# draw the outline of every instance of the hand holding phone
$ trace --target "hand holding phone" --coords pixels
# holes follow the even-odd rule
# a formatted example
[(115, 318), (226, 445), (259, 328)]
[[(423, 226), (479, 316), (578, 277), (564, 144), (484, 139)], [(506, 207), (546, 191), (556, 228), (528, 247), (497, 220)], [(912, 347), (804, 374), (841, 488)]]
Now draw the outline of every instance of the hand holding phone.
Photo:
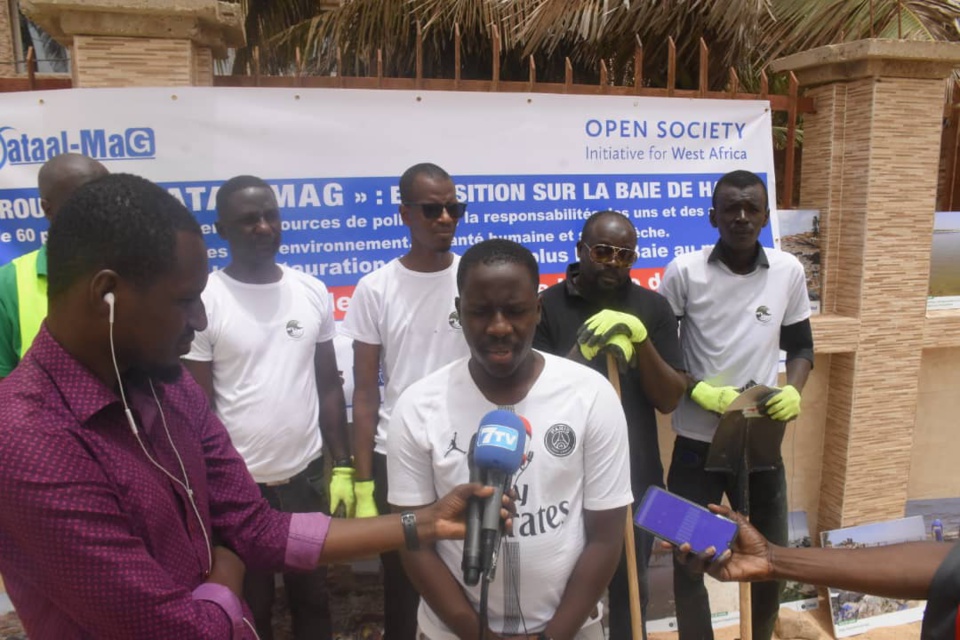
[(712, 546), (716, 549), (716, 555), (721, 554), (730, 547), (739, 527), (735, 522), (712, 512), (701, 506), (652, 485), (645, 493), (635, 517), (635, 524), (648, 532), (677, 546), (689, 543), (694, 553), (702, 553)]

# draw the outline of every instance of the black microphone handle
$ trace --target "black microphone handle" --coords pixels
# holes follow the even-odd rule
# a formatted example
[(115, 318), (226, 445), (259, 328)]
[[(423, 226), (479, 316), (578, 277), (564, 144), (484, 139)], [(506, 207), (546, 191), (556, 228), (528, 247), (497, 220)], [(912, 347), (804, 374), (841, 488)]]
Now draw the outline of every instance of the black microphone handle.
[[(466, 514), (466, 530), (461, 568), (463, 573), (464, 583), (469, 586), (473, 586), (479, 583), (482, 562), (481, 553), (481, 523), (483, 506), (480, 498), (473, 496), (469, 498)], [(473, 434), (468, 451), (469, 482), (484, 484), (483, 471), (475, 465), (474, 457), (476, 434)]]
[(500, 513), (504, 489), (508, 486), (512, 474), (507, 474), (502, 471), (489, 468), (486, 472), (486, 484), (493, 487), (495, 493), (483, 500), (483, 507), (480, 545), (481, 571), (488, 574), (495, 566), (495, 562), (499, 548), (501, 536), (501, 521)]

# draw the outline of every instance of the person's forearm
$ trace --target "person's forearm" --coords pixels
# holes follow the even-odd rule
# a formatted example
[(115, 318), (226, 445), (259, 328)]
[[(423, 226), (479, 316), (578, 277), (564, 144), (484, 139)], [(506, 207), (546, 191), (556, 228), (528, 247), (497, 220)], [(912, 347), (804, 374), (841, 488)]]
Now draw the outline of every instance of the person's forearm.
[(416, 589), (433, 610), (458, 638), (469, 640), (479, 639), (479, 617), (460, 586), (432, 546), (415, 552), (401, 551), (401, 557), (405, 571)]
[(644, 393), (656, 409), (663, 413), (670, 413), (677, 407), (687, 387), (687, 381), (685, 375), (671, 367), (665, 362), (649, 339), (636, 346), (636, 352), (638, 368), (641, 378), (641, 387)]
[(805, 384), (812, 369), (812, 363), (804, 357), (796, 357), (787, 360), (786, 367), (786, 379), (787, 383), (797, 389), (798, 392), (802, 393)]
[[(336, 562), (398, 549), (404, 546), (405, 540), (399, 514), (390, 514), (381, 516), (357, 520), (336, 518), (331, 520), (318, 561), (319, 566)], [(416, 510), (418, 539), (423, 544), (428, 544), (436, 540), (436, 531), (432, 518), (427, 517), (422, 510)]]
[(575, 637), (602, 597), (612, 578), (622, 551), (622, 544), (613, 545), (607, 541), (588, 542), (580, 556), (569, 579), (563, 595), (553, 617), (546, 627), (546, 634), (553, 640), (569, 640)]
[(832, 548), (795, 548), (771, 547), (770, 561), (773, 573), (772, 579), (789, 580), (894, 598), (909, 599), (926, 599), (936, 570), (944, 560), (952, 547), (949, 543), (912, 542), (893, 545), (854, 549)]
[(378, 413), (380, 401), (378, 389), (369, 390), (358, 387), (354, 390), (353, 423), (354, 464), (356, 472), (355, 480), (370, 480), (373, 476), (373, 456), (378, 419)]
[(349, 441), (346, 425), (346, 410), (342, 387), (336, 386), (321, 391), (320, 416), (320, 427), (324, 441), (333, 456), (334, 461), (349, 458), (350, 454)]

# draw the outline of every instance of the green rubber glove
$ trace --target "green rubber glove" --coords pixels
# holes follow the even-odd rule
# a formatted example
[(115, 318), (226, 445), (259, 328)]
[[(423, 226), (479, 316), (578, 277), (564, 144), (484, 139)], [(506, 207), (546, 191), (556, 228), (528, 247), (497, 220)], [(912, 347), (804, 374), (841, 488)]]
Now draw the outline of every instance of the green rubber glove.
[(591, 361), (600, 353), (611, 352), (617, 361), (618, 367), (621, 373), (625, 373), (631, 367), (636, 365), (636, 355), (634, 345), (627, 336), (618, 334), (613, 336), (604, 344), (599, 344), (595, 346), (590, 346), (586, 344), (580, 344), (579, 349), (581, 354), (587, 361)]
[(330, 504), (330, 513), (334, 514), (341, 505), (343, 505), (346, 517), (350, 518), (354, 516), (355, 506), (356, 502), (354, 490), (354, 476), (355, 470), (351, 467), (333, 467), (329, 490)]
[(739, 396), (739, 392), (736, 388), (731, 386), (715, 387), (700, 380), (695, 386), (689, 395), (698, 405), (707, 410), (722, 415), (730, 404)]
[(368, 480), (364, 481), (355, 481), (354, 488), (356, 500), (355, 517), (360, 518), (375, 517), (379, 515), (374, 498), (374, 480)]
[(798, 417), (800, 413), (800, 409), (801, 397), (799, 391), (791, 385), (786, 385), (764, 405), (768, 416), (776, 420), (786, 422), (790, 421)]
[(607, 343), (615, 335), (624, 335), (633, 343), (641, 343), (648, 338), (648, 332), (640, 319), (629, 314), (611, 310), (603, 310), (590, 317), (578, 330), (577, 338), (579, 343), (594, 346)]

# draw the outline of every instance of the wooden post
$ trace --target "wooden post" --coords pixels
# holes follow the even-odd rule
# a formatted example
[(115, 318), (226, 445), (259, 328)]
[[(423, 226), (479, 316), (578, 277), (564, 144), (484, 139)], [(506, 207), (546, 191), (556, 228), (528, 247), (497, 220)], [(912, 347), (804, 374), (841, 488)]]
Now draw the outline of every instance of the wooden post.
[(667, 93), (669, 97), (673, 97), (675, 91), (676, 81), (676, 45), (674, 40), (672, 37), (668, 37), (668, 68)]
[(704, 39), (701, 36), (699, 44), (699, 74), (698, 91), (699, 97), (704, 98), (709, 88), (709, 50)]
[(796, 75), (791, 70), (789, 78), (789, 98), (787, 116), (787, 129), (785, 149), (784, 183), (783, 206), (788, 209), (792, 207), (795, 174), (795, 149), (797, 108), (799, 85)]
[(642, 87), (643, 79), (643, 47), (641, 39), (636, 35), (636, 45), (634, 55), (634, 88), (637, 93), (639, 93)]

